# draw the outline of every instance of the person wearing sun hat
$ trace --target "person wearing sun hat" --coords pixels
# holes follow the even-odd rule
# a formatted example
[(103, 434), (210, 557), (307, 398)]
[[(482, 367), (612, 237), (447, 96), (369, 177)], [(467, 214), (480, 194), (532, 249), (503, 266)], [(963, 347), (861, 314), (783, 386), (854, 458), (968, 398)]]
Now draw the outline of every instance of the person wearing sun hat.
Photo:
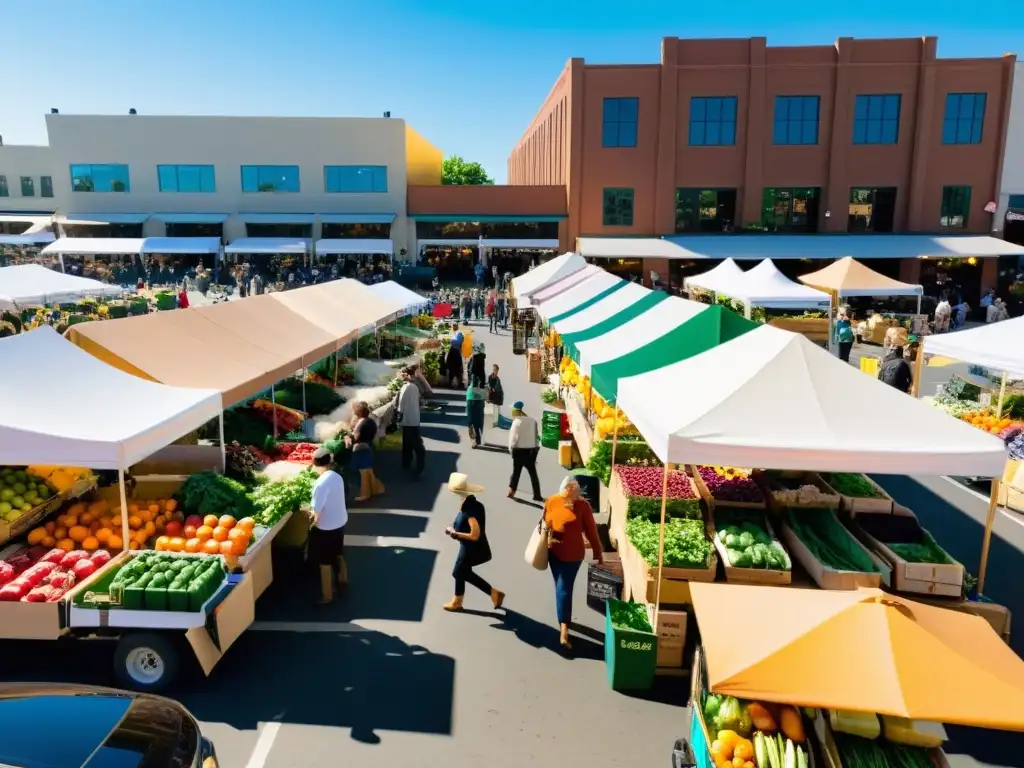
[(539, 432), (536, 420), (525, 414), (523, 401), (515, 401), (512, 407), (513, 418), (509, 438), (509, 449), (513, 462), (507, 497), (515, 497), (522, 470), (526, 469), (531, 481), (534, 501), (544, 501), (540, 488), (540, 483), (536, 468), (536, 462), (539, 452)]
[(455, 583), (455, 591), (452, 600), (443, 606), (444, 610), (454, 612), (462, 610), (467, 582), (489, 596), (495, 609), (501, 608), (505, 595), (472, 570), (477, 566), (490, 561), (492, 556), (486, 533), (486, 514), (484, 506), (475, 495), (484, 491), (483, 487), (471, 484), (465, 474), (456, 472), (450, 475), (447, 486), (452, 493), (463, 497), (460, 510), (451, 526), (446, 529), (446, 535), (459, 542), (459, 550), (452, 573)]

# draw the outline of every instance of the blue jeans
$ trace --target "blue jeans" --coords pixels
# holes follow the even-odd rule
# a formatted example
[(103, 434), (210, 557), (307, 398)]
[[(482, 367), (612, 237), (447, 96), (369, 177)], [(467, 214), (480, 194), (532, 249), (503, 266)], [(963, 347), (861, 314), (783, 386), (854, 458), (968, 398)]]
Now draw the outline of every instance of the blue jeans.
[(554, 579), (555, 587), (556, 613), (558, 623), (568, 625), (571, 621), (573, 589), (575, 579), (583, 561), (562, 561), (553, 553), (549, 551), (549, 566)]
[(481, 445), (484, 422), (485, 410), (485, 401), (481, 399), (467, 400), (467, 413), (468, 425), (474, 427), (476, 432), (475, 445)]

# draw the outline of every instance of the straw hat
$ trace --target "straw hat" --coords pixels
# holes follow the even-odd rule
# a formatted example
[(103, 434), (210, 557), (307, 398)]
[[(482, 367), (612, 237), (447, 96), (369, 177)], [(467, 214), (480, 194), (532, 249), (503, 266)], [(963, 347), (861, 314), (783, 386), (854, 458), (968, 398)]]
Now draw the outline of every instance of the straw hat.
[(470, 483), (467, 475), (463, 473), (453, 472), (449, 478), (447, 486), (448, 490), (456, 494), (465, 495), (479, 493), (484, 491), (483, 486), (475, 485)]

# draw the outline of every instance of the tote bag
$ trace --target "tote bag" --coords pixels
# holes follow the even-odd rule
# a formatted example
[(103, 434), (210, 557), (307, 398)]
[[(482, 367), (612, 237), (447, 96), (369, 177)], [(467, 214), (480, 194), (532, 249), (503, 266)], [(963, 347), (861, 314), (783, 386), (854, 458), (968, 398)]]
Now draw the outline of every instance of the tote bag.
[(537, 570), (546, 570), (548, 566), (548, 544), (550, 529), (542, 517), (533, 530), (525, 551), (525, 561)]

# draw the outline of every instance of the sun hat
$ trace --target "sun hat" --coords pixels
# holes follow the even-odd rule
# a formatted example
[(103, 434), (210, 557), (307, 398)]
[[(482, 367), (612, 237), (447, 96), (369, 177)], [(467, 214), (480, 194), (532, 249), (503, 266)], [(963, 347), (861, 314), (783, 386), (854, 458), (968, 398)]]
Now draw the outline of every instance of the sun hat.
[(467, 475), (463, 473), (454, 472), (450, 474), (447, 486), (448, 490), (457, 494), (464, 495), (484, 492), (484, 487), (470, 483)]
[(523, 401), (515, 401), (512, 405), (512, 409), (515, 411), (522, 411), (524, 407)]

